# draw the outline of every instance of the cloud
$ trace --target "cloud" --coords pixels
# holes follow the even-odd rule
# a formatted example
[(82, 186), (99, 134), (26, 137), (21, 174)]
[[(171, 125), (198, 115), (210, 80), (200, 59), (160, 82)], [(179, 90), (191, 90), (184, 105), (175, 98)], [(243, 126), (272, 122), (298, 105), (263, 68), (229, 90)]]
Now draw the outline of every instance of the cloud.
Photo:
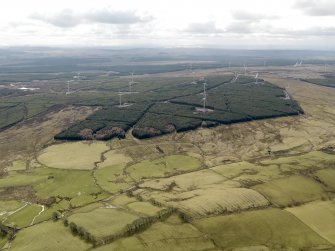
[(335, 16), (335, 2), (332, 0), (299, 0), (295, 3), (294, 7), (303, 11), (306, 15), (315, 16)]
[(130, 24), (148, 22), (152, 20), (152, 17), (148, 16), (142, 17), (138, 16), (135, 12), (129, 11), (114, 11), (106, 9), (102, 9), (102, 10), (93, 11), (84, 15), (87, 20), (94, 22), (100, 23), (117, 24)]
[(66, 28), (73, 27), (81, 23), (81, 18), (80, 18), (74, 14), (72, 10), (66, 9), (52, 16), (46, 16), (39, 14), (36, 13), (29, 16), (33, 19), (39, 20), (59, 27)]
[(318, 36), (316, 37), (325, 36), (335, 36), (335, 27), (311, 27), (311, 28), (303, 30), (286, 31), (282, 32), (288, 35), (303, 37), (310, 36)]
[(221, 29), (219, 29), (217, 28), (215, 23), (213, 22), (206, 22), (204, 23), (191, 23), (184, 31), (189, 33), (200, 34), (213, 34), (222, 33), (225, 32)]
[(116, 11), (105, 8), (98, 10), (92, 10), (88, 12), (80, 13), (76, 13), (71, 10), (67, 9), (61, 11), (53, 15), (48, 15), (34, 14), (30, 16), (33, 19), (39, 20), (62, 28), (67, 28), (74, 27), (80, 24), (89, 23), (101, 23), (119, 25), (128, 25), (132, 24), (150, 22), (153, 18), (150, 16), (139, 16), (136, 12), (132, 11)]
[(226, 28), (226, 32), (231, 33), (252, 33), (253, 29), (252, 24), (248, 23), (250, 22), (240, 21), (236, 21), (238, 22), (233, 22), (229, 24)]
[(277, 19), (280, 17), (273, 15), (266, 15), (258, 13), (254, 13), (243, 11), (236, 11), (232, 13), (232, 17), (236, 20), (251, 21), (268, 20), (273, 19)]

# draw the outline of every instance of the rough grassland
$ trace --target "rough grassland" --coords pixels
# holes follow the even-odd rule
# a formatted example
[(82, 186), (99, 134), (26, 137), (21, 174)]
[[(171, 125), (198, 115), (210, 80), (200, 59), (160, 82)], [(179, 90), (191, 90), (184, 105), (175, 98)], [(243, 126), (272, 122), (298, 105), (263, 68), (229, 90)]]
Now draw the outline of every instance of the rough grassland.
[(253, 189), (264, 195), (270, 202), (277, 206), (291, 206), (297, 204), (308, 202), (320, 199), (324, 196), (326, 196), (326, 193), (321, 185), (315, 181), (311, 179), (305, 177), (299, 176), (291, 176), (291, 177), (275, 180), (259, 185), (253, 187)]
[(8, 168), (9, 171), (13, 171), (24, 170), (26, 169), (26, 161), (20, 160), (16, 160), (15, 162), (14, 160)]
[(109, 149), (105, 143), (97, 143), (78, 142), (74, 143), (66, 143), (53, 145), (47, 148), (42, 151), (41, 155), (38, 156), (38, 160), (46, 166), (51, 167), (66, 169), (90, 169), (94, 168), (94, 162), (99, 161), (102, 152), (103, 152)]
[(298, 172), (302, 170), (316, 170), (330, 166), (335, 166), (335, 155), (329, 154), (319, 151), (314, 151), (309, 153), (295, 156), (285, 157), (269, 160), (265, 160), (261, 162), (264, 165), (277, 165), (281, 171), (287, 174), (291, 175)]
[(69, 222), (73, 222), (79, 226), (84, 228), (90, 233), (98, 238), (107, 236), (113, 234), (117, 233), (123, 229), (126, 225), (131, 223), (140, 217), (129, 213), (123, 210), (113, 208), (109, 209), (105, 208), (99, 208), (92, 211), (85, 213), (78, 213), (74, 214), (69, 217)]
[(277, 209), (263, 209), (234, 215), (222, 216), (207, 218), (195, 221), (195, 225), (200, 228), (200, 230), (209, 234), (214, 240), (217, 245), (224, 249), (228, 249), (238, 247), (245, 247), (259, 245), (266, 245), (271, 250), (281, 249), (282, 250), (288, 250), (293, 247), (293, 251), (307, 247), (316, 247), (322, 245), (329, 245), (330, 243), (321, 237), (300, 221), (296, 217), (285, 211)]
[(6, 225), (13, 226), (17, 226), (20, 228), (30, 226), (35, 216), (37, 216), (40, 211), (41, 211), (41, 207), (38, 205), (31, 204), (33, 205), (28, 205), (19, 211), (14, 214), (13, 214), (7, 218), (4, 222)]
[(325, 184), (326, 184), (326, 186), (330, 188), (334, 191), (335, 189), (335, 169), (325, 169), (316, 172), (316, 176)]
[(137, 180), (143, 179), (151, 177), (162, 177), (173, 174), (194, 170), (200, 167), (200, 162), (195, 158), (190, 156), (180, 155), (173, 155), (153, 160), (144, 160), (137, 164), (131, 166), (127, 168), (127, 172), (129, 172), (131, 177)]
[(99, 165), (100, 168), (109, 166), (114, 165), (121, 164), (125, 164), (133, 160), (128, 156), (127, 155), (122, 153), (118, 153), (117, 151), (113, 150), (104, 154), (104, 161), (101, 163)]
[(0, 179), (0, 188), (12, 187), (19, 186), (32, 185), (47, 181), (47, 175), (36, 175), (35, 173), (31, 173), (21, 174), (14, 172), (10, 172), (9, 175), (6, 176)]
[(17, 201), (0, 201), (0, 219), (4, 217), (9, 213), (14, 211), (24, 206), (24, 203)]
[(34, 185), (34, 189), (35, 189), (38, 196), (43, 198), (47, 198), (51, 196), (69, 197), (72, 198), (83, 195), (88, 195), (99, 192), (100, 190), (94, 183), (93, 179), (89, 171), (81, 170), (63, 170), (51, 168), (41, 168), (34, 171), (38, 175), (49, 178), (45, 181)]
[(145, 195), (145, 198), (153, 198), (162, 204), (167, 205), (181, 209), (181, 210), (190, 214), (195, 217), (199, 217), (214, 214), (218, 214), (254, 208), (267, 206), (269, 203), (263, 196), (254, 190), (243, 188), (228, 188), (221, 185), (212, 185), (212, 186), (181, 193), (157, 192), (152, 192)]
[(223, 165), (211, 168), (214, 171), (222, 175), (227, 178), (232, 179), (239, 182), (244, 185), (249, 186), (249, 185), (262, 183), (267, 181), (284, 177), (281, 173), (278, 167), (273, 165), (267, 166), (260, 166), (244, 161), (243, 162), (239, 162), (231, 164)]
[(95, 250), (100, 251), (115, 250), (124, 251), (122, 250), (140, 251), (144, 251), (148, 250), (152, 251), (163, 250), (165, 251), (170, 250), (170, 251), (175, 250), (181, 251), (192, 250), (196, 251), (205, 250), (217, 250), (213, 243), (208, 239), (200, 232), (191, 225), (189, 224), (181, 224), (175, 225), (159, 222), (154, 224), (148, 229), (144, 232), (127, 238), (120, 239), (109, 245), (103, 246)]
[(286, 210), (293, 214), (313, 230), (321, 236), (326, 239), (330, 242), (335, 245), (335, 234), (334, 230), (335, 218), (335, 201), (318, 201), (316, 202), (309, 203), (299, 207), (287, 208)]
[(137, 213), (144, 215), (152, 216), (156, 215), (159, 211), (163, 210), (165, 208), (153, 206), (151, 203), (147, 202), (132, 202), (127, 205), (127, 208)]
[(209, 169), (206, 169), (198, 171), (184, 174), (167, 178), (155, 179), (147, 181), (140, 185), (140, 187), (145, 188), (164, 190), (172, 189), (176, 191), (185, 191), (195, 189), (203, 186), (217, 183), (221, 183), (227, 180), (227, 178), (225, 178), (221, 175), (216, 173)]
[(68, 228), (64, 227), (61, 222), (45, 222), (23, 230), (19, 232), (13, 242), (10, 250), (20, 251), (35, 250), (45, 250), (56, 251), (60, 250), (64, 251), (79, 250), (85, 250), (89, 249), (90, 245), (81, 240), (77, 237), (73, 236)]
[(97, 180), (97, 182), (101, 188), (111, 193), (116, 193), (120, 191), (121, 190), (126, 189), (132, 186), (133, 180), (126, 173), (125, 175), (123, 171), (126, 165), (122, 164), (116, 164), (118, 165), (114, 165), (101, 168), (97, 169), (94, 174)]

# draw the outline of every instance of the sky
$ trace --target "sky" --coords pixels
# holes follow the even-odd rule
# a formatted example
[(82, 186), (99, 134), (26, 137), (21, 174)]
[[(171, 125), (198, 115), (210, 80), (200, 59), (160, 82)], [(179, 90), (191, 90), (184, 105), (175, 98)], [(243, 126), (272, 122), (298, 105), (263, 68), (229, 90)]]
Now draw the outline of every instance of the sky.
[(233, 49), (310, 49), (335, 50), (335, 0), (197, 0), (90, 0), (7, 0), (0, 2), (0, 46), (40, 46), (83, 47), (106, 46), (129, 47), (209, 47)]

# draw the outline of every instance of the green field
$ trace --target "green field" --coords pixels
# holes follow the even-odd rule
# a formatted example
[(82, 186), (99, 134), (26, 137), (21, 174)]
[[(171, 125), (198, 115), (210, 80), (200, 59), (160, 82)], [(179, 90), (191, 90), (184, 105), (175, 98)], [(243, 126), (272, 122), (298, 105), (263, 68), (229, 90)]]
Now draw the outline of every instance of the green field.
[(28, 250), (54, 250), (52, 251), (61, 250), (84, 250), (89, 249), (90, 245), (81, 240), (77, 237), (73, 236), (68, 228), (64, 227), (62, 223), (46, 222), (21, 231), (17, 235), (11, 246), (11, 250), (25, 251)]
[(299, 176), (291, 176), (291, 177), (275, 180), (259, 185), (252, 187), (255, 190), (262, 194), (272, 203), (277, 206), (283, 207), (297, 205), (303, 203), (312, 201), (327, 197), (327, 194), (324, 189), (320, 184), (313, 180), (305, 177)]
[(303, 248), (323, 246), (326, 245), (330, 246), (329, 242), (314, 232), (294, 216), (287, 212), (277, 209), (265, 209), (233, 215), (213, 217), (203, 219), (195, 221), (195, 225), (202, 231), (208, 233), (217, 245), (223, 249), (228, 250), (233, 248), (246, 247), (246, 251), (249, 246), (258, 246), (265, 245), (271, 250), (303, 250)]
[(43, 150), (41, 154), (38, 157), (38, 161), (47, 166), (50, 167), (66, 169), (94, 169), (94, 162), (100, 161), (101, 155), (104, 151), (108, 150), (107, 144), (101, 143), (75, 142), (77, 143), (65, 143), (61, 144), (53, 145)]
[[(250, 63), (248, 57), (236, 57), (231, 68), (210, 69), (216, 65), (227, 64), (230, 58), (213, 59), (215, 51), (201, 62), (195, 64), (195, 84), (188, 61), (197, 61), (192, 51), (169, 62), (175, 53), (156, 55), (148, 49), (143, 55), (111, 53), (108, 48), (88, 60), (76, 56), (66, 57), (60, 54), (51, 59), (42, 57), (29, 61), (29, 65), (6, 65), (10, 58), (0, 53), (0, 250), (77, 250), (98, 251), (109, 250), (220, 251), (298, 251), (335, 250), (335, 196), (335, 89), (305, 83), (297, 78), (305, 73), (317, 79), (328, 76), (318, 71), (320, 66), (307, 65), (303, 68), (281, 67), (263, 67), (264, 54)], [(213, 110), (203, 113), (196, 109), (203, 106), (203, 85), (206, 80), (207, 108)], [(129, 93), (130, 72), (134, 72), (133, 92)], [(248, 72), (243, 76), (242, 59), (248, 63)], [(119, 91), (122, 95), (122, 102), (132, 105), (119, 108)], [(22, 86), (40, 88), (30, 91), (19, 91)], [(254, 76), (257, 71), (262, 79), (256, 85)], [(233, 80), (234, 70), (239, 74), (237, 81)], [(69, 80), (71, 93), (65, 94)], [(17, 56), (26, 57), (29, 51)], [(269, 56), (279, 53), (267, 51)], [(159, 72), (165, 74), (145, 75)]]
[(152, 225), (149, 229), (142, 233), (116, 241), (112, 244), (101, 247), (95, 250), (101, 251), (114, 250), (144, 250), (153, 250), (151, 251), (160, 250), (194, 250), (198, 251), (202, 250), (206, 250), (211, 251), (218, 250), (210, 240), (190, 224), (180, 224), (176, 225), (167, 223), (163, 223), (159, 222)]
[(162, 177), (189, 171), (195, 170), (200, 168), (200, 162), (195, 158), (190, 156), (178, 155), (173, 155), (153, 160), (145, 160), (138, 163), (134, 165), (129, 166), (126, 170), (133, 179), (138, 180), (155, 177)]
[(110, 192), (111, 193), (116, 193), (120, 191), (131, 187), (134, 182), (132, 178), (128, 175), (124, 173), (125, 165), (123, 164), (119, 164), (117, 165), (113, 165), (97, 169), (94, 174), (100, 187), (106, 191)]
[(97, 238), (101, 238), (120, 233), (125, 228), (127, 224), (131, 224), (133, 222), (137, 219), (139, 219), (139, 216), (129, 213), (124, 210), (113, 208), (103, 208), (101, 207), (89, 212), (81, 213), (76, 213), (72, 215), (68, 218), (69, 222), (73, 222), (78, 226), (84, 229)]
[(324, 169), (316, 172), (316, 177), (324, 184), (333, 191), (335, 190), (335, 169)]
[(315, 201), (317, 202), (312, 202), (299, 207), (296, 207), (285, 209), (289, 212), (296, 216), (300, 220), (321, 236), (328, 241), (334, 245), (335, 245), (334, 221), (335, 221), (335, 201)]

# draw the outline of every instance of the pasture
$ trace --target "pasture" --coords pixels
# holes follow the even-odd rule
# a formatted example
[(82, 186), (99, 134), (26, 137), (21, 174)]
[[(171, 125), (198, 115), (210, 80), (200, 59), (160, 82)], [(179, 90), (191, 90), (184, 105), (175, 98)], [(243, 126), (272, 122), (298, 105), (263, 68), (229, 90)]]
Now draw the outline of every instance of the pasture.
[(263, 184), (257, 185), (251, 188), (257, 191), (263, 195), (272, 203), (277, 206), (282, 207), (297, 205), (308, 202), (321, 199), (323, 198), (327, 198), (327, 194), (323, 186), (312, 179), (301, 176), (290, 176), (290, 177), (274, 180)]
[(106, 144), (97, 142), (93, 143), (83, 142), (78, 142), (74, 143), (66, 143), (53, 145), (43, 150), (41, 154), (37, 158), (39, 162), (40, 162), (46, 166), (51, 167), (63, 169), (77, 169), (88, 170), (94, 168), (94, 163), (101, 160), (101, 154), (109, 149)]
[(249, 246), (259, 246), (264, 245), (271, 250), (297, 250), (310, 247), (318, 248), (317, 247), (331, 246), (329, 242), (320, 236), (291, 214), (285, 211), (277, 209), (266, 209), (262, 210), (257, 210), (249, 212), (245, 212), (234, 215), (212, 217), (198, 220), (193, 223), (200, 229), (200, 231), (208, 233), (218, 246), (223, 249), (244, 248), (248, 249)]

